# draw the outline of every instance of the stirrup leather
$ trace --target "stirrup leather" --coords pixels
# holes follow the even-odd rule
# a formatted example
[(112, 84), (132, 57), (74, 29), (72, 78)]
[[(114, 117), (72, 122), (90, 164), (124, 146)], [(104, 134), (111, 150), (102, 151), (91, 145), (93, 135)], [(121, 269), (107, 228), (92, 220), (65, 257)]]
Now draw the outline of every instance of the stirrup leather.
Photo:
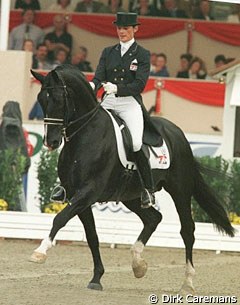
[(141, 197), (141, 207), (144, 208), (148, 208), (154, 205), (155, 203), (155, 197), (154, 193), (149, 191), (149, 190), (145, 188), (142, 192)]

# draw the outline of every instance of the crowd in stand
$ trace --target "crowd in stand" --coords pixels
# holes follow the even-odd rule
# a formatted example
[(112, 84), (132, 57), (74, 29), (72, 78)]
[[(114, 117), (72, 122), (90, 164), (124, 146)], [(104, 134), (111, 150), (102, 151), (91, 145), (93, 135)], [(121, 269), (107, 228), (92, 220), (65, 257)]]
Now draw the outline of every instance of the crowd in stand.
[[(65, 13), (70, 12), (101, 13), (115, 13), (119, 11), (125, 11), (122, 5), (122, 0), (108, 0), (107, 6), (100, 1), (90, 0), (85, 0), (79, 1), (74, 7), (71, 0), (60, 0), (52, 1), (47, 10), (57, 12), (53, 19), (53, 28), (51, 32), (46, 33), (34, 23), (36, 10), (41, 10), (41, 0), (16, 0), (14, 8), (22, 11), (22, 23), (11, 30), (9, 37), (9, 44), (8, 49), (17, 50), (24, 50), (33, 52), (32, 65), (33, 69), (50, 70), (59, 65), (66, 63), (74, 65), (84, 72), (94, 72), (91, 63), (87, 60), (88, 52), (86, 46), (79, 46), (76, 53), (72, 54), (73, 44), (73, 38), (67, 29), (68, 20)], [(177, 0), (129, 0), (129, 4), (128, 11), (135, 12), (143, 16), (154, 16), (180, 18), (193, 18), (205, 20), (214, 20), (216, 15), (208, 0), (193, 0), (189, 1)], [(200, 57), (189, 54), (181, 54), (179, 61), (179, 70), (174, 75), (170, 75), (167, 65), (167, 55), (162, 52), (156, 53), (152, 52), (151, 57), (151, 69), (150, 76), (186, 78), (193, 79), (209, 79), (208, 72), (205, 63)], [(226, 19), (232, 22), (239, 22), (240, 14), (240, 5), (231, 4), (232, 14), (229, 14)], [(226, 58), (224, 55), (220, 54), (215, 56), (215, 67), (230, 62), (234, 58)], [(191, 3), (191, 8), (189, 5), (183, 9), (183, 3)]]

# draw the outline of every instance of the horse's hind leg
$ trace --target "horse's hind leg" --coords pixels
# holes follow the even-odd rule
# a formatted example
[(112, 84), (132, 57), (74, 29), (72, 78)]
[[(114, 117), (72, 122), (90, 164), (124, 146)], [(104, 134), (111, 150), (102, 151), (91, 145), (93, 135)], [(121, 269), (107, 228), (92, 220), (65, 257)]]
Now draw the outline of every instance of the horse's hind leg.
[(78, 214), (79, 219), (80, 219), (83, 224), (85, 230), (87, 241), (93, 257), (94, 267), (94, 273), (93, 277), (89, 283), (88, 286), (89, 289), (100, 290), (104, 289), (103, 288), (100, 282), (101, 277), (104, 273), (104, 269), (101, 258), (99, 248), (99, 242), (96, 230), (95, 223), (91, 207), (89, 208), (83, 212)]
[(130, 201), (124, 201), (123, 204), (127, 207), (133, 212), (140, 217), (144, 225), (143, 229), (134, 245), (132, 246), (131, 250), (133, 258), (132, 265), (133, 270), (135, 277), (140, 278), (146, 274), (147, 270), (147, 264), (145, 260), (141, 257), (141, 253), (142, 253), (145, 245), (156, 228), (161, 221), (162, 217), (161, 213), (152, 207), (148, 209), (142, 209), (140, 205), (140, 198)]
[(183, 292), (187, 292), (194, 293), (195, 290), (193, 284), (193, 278), (195, 274), (195, 270), (193, 264), (193, 259), (192, 255), (193, 245), (195, 240), (194, 233), (195, 229), (195, 225), (192, 217), (191, 206), (191, 196), (187, 195), (180, 191), (179, 192), (175, 190), (170, 193), (174, 201), (180, 220), (181, 225), (181, 229), (180, 233), (184, 242), (185, 246), (186, 260), (186, 266), (185, 277), (184, 282), (181, 289)]

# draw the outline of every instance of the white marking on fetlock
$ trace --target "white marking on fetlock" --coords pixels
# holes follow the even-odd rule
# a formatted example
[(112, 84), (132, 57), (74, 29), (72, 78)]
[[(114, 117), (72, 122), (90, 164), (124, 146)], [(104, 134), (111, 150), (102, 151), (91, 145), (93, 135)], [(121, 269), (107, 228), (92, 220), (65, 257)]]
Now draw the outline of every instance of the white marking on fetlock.
[(141, 253), (142, 253), (144, 248), (144, 244), (140, 241), (136, 241), (138, 242), (134, 242), (136, 243), (132, 245), (131, 250), (131, 251), (133, 258), (141, 258)]
[(195, 270), (189, 260), (186, 265), (185, 278), (183, 285), (181, 289), (185, 291), (194, 293), (195, 291), (193, 284), (193, 278), (195, 275)]
[(37, 249), (34, 250), (35, 252), (45, 254), (46, 256), (47, 251), (51, 248), (53, 247), (51, 246), (55, 246), (56, 242), (54, 241), (52, 242), (49, 237), (47, 237), (43, 239), (40, 245)]

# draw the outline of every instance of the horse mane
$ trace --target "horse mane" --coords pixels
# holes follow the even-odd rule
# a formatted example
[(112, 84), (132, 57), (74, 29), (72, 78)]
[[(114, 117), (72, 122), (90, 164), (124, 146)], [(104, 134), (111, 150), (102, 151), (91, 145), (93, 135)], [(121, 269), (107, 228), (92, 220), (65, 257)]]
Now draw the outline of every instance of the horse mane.
[(78, 95), (81, 91), (81, 96), (85, 96), (87, 100), (88, 104), (92, 102), (94, 107), (98, 102), (94, 91), (92, 89), (85, 75), (80, 70), (80, 69), (70, 64), (64, 64), (56, 67), (52, 72), (55, 72), (63, 80), (67, 87), (72, 88), (73, 91)]

